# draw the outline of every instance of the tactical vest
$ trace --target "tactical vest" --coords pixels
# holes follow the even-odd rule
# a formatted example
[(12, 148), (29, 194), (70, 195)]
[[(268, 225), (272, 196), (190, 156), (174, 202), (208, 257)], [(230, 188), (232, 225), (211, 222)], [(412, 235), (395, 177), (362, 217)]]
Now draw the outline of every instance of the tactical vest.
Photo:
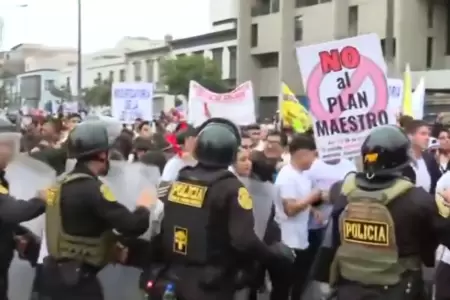
[(47, 245), (49, 253), (54, 259), (71, 259), (85, 263), (93, 266), (102, 267), (106, 265), (110, 260), (111, 256), (111, 252), (116, 241), (112, 232), (106, 232), (99, 237), (85, 237), (69, 235), (64, 230), (62, 225), (61, 210), (61, 189), (64, 184), (77, 180), (85, 178), (93, 178), (87, 174), (76, 173), (64, 176), (48, 193), (46, 213), (46, 229)]
[(339, 219), (339, 227), (341, 242), (336, 254), (331, 271), (331, 281), (333, 285), (338, 277), (352, 281), (370, 285), (394, 285), (399, 282), (402, 274), (406, 271), (420, 269), (421, 263), (419, 256), (409, 257), (399, 257), (397, 248), (394, 221), (387, 207), (389, 203), (413, 187), (412, 183), (403, 179), (399, 179), (388, 189), (373, 191), (365, 191), (358, 188), (355, 179), (355, 174), (351, 174), (346, 177), (342, 186), (342, 194), (346, 196), (348, 203)]
[(186, 172), (181, 172), (177, 181), (173, 182), (166, 196), (160, 199), (164, 202), (164, 218), (162, 224), (162, 236), (164, 248), (169, 257), (171, 262), (183, 264), (194, 264), (202, 265), (207, 263), (217, 253), (223, 253), (226, 246), (220, 243), (227, 237), (227, 232), (211, 232), (210, 222), (211, 204), (216, 199), (212, 199), (208, 196), (210, 188), (219, 181), (223, 180), (230, 177), (235, 177), (232, 173), (226, 170), (204, 173), (204, 171), (199, 171), (193, 170), (191, 175)]

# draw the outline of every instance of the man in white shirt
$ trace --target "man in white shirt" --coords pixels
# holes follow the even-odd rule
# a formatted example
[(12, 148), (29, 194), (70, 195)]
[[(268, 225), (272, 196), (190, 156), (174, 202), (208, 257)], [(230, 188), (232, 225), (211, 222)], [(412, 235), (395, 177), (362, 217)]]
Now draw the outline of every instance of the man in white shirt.
[[(282, 242), (292, 248), (296, 253), (296, 260), (292, 269), (287, 271), (289, 272), (282, 282), (274, 283), (274, 289), (277, 289), (277, 299), (281, 300), (288, 299), (300, 299), (303, 290), (308, 276), (309, 270), (314, 258), (313, 253), (309, 252), (308, 229), (308, 224), (310, 216), (311, 204), (320, 200), (321, 194), (319, 190), (313, 190), (312, 183), (304, 171), (309, 169), (316, 158), (316, 146), (313, 138), (306, 135), (294, 136), (289, 146), (289, 150), (291, 158), (290, 163), (283, 167), (280, 171), (275, 182), (279, 199), (276, 199), (276, 219), (280, 225), (282, 238)], [(283, 287), (278, 285), (283, 283)]]

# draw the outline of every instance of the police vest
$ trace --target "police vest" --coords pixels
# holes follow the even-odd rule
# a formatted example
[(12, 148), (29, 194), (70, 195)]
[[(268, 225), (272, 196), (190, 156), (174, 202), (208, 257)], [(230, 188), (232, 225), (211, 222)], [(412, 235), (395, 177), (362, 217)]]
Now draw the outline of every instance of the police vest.
[(210, 262), (212, 257), (217, 253), (223, 254), (228, 245), (220, 244), (226, 239), (227, 231), (221, 232), (211, 232), (210, 221), (211, 204), (214, 200), (208, 196), (210, 188), (219, 181), (236, 176), (227, 170), (222, 170), (214, 172), (210, 172), (198, 171), (192, 168), (191, 175), (189, 171), (182, 171), (177, 181), (173, 182), (166, 196), (161, 199), (164, 203), (164, 218), (162, 224), (162, 236), (164, 248), (169, 257), (171, 262), (183, 264), (197, 264), (202, 265)]
[(88, 178), (92, 179), (93, 177), (86, 174), (75, 173), (66, 176), (59, 181), (54, 187), (48, 190), (46, 214), (46, 233), (48, 250), (50, 255), (57, 260), (63, 258), (76, 260), (93, 266), (102, 267), (106, 265), (110, 260), (111, 256), (111, 252), (116, 241), (112, 232), (106, 232), (99, 237), (83, 237), (70, 235), (65, 232), (62, 225), (61, 210), (61, 189), (64, 184), (77, 180)]
[(408, 270), (420, 270), (421, 262), (419, 256), (409, 257), (399, 257), (397, 248), (394, 221), (387, 207), (389, 203), (413, 187), (412, 183), (403, 179), (397, 179), (393, 185), (387, 189), (374, 191), (365, 191), (357, 187), (354, 172), (346, 177), (342, 186), (342, 194), (347, 197), (347, 204), (339, 219), (339, 227), (341, 243), (336, 254), (332, 269), (332, 281), (341, 276), (345, 279), (370, 285), (394, 285), (399, 282), (402, 274)]

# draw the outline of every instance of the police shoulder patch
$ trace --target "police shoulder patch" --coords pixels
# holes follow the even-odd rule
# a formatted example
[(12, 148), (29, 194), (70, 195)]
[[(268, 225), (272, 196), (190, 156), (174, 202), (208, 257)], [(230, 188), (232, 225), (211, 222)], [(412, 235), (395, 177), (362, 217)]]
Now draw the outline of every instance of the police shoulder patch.
[(450, 208), (444, 203), (446, 202), (442, 195), (436, 193), (435, 200), (438, 210), (439, 213), (442, 217), (447, 218), (450, 216)]
[(240, 206), (241, 207), (246, 210), (251, 210), (253, 207), (253, 201), (248, 191), (245, 187), (240, 187), (238, 193), (238, 203)]
[(7, 195), (9, 192), (7, 188), (3, 185), (0, 185), (0, 194), (2, 194)]
[(100, 187), (100, 191), (105, 200), (109, 201), (110, 202), (115, 202), (116, 200), (116, 199), (113, 194), (111, 190), (106, 184), (102, 184)]

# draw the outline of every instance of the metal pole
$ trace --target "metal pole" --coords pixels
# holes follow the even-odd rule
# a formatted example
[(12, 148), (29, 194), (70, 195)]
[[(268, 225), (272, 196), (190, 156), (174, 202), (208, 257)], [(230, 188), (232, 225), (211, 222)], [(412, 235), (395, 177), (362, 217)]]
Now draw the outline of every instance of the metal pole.
[(78, 19), (77, 23), (78, 27), (77, 38), (77, 97), (79, 105), (81, 104), (82, 96), (82, 18), (81, 20), (82, 14), (82, 9), (81, 0), (77, 0)]
[(386, 0), (387, 2), (386, 26), (385, 51), (386, 60), (388, 67), (388, 73), (391, 74), (395, 73), (394, 66), (395, 66), (394, 61), (395, 54), (394, 43), (394, 21), (395, 5), (394, 0)]

